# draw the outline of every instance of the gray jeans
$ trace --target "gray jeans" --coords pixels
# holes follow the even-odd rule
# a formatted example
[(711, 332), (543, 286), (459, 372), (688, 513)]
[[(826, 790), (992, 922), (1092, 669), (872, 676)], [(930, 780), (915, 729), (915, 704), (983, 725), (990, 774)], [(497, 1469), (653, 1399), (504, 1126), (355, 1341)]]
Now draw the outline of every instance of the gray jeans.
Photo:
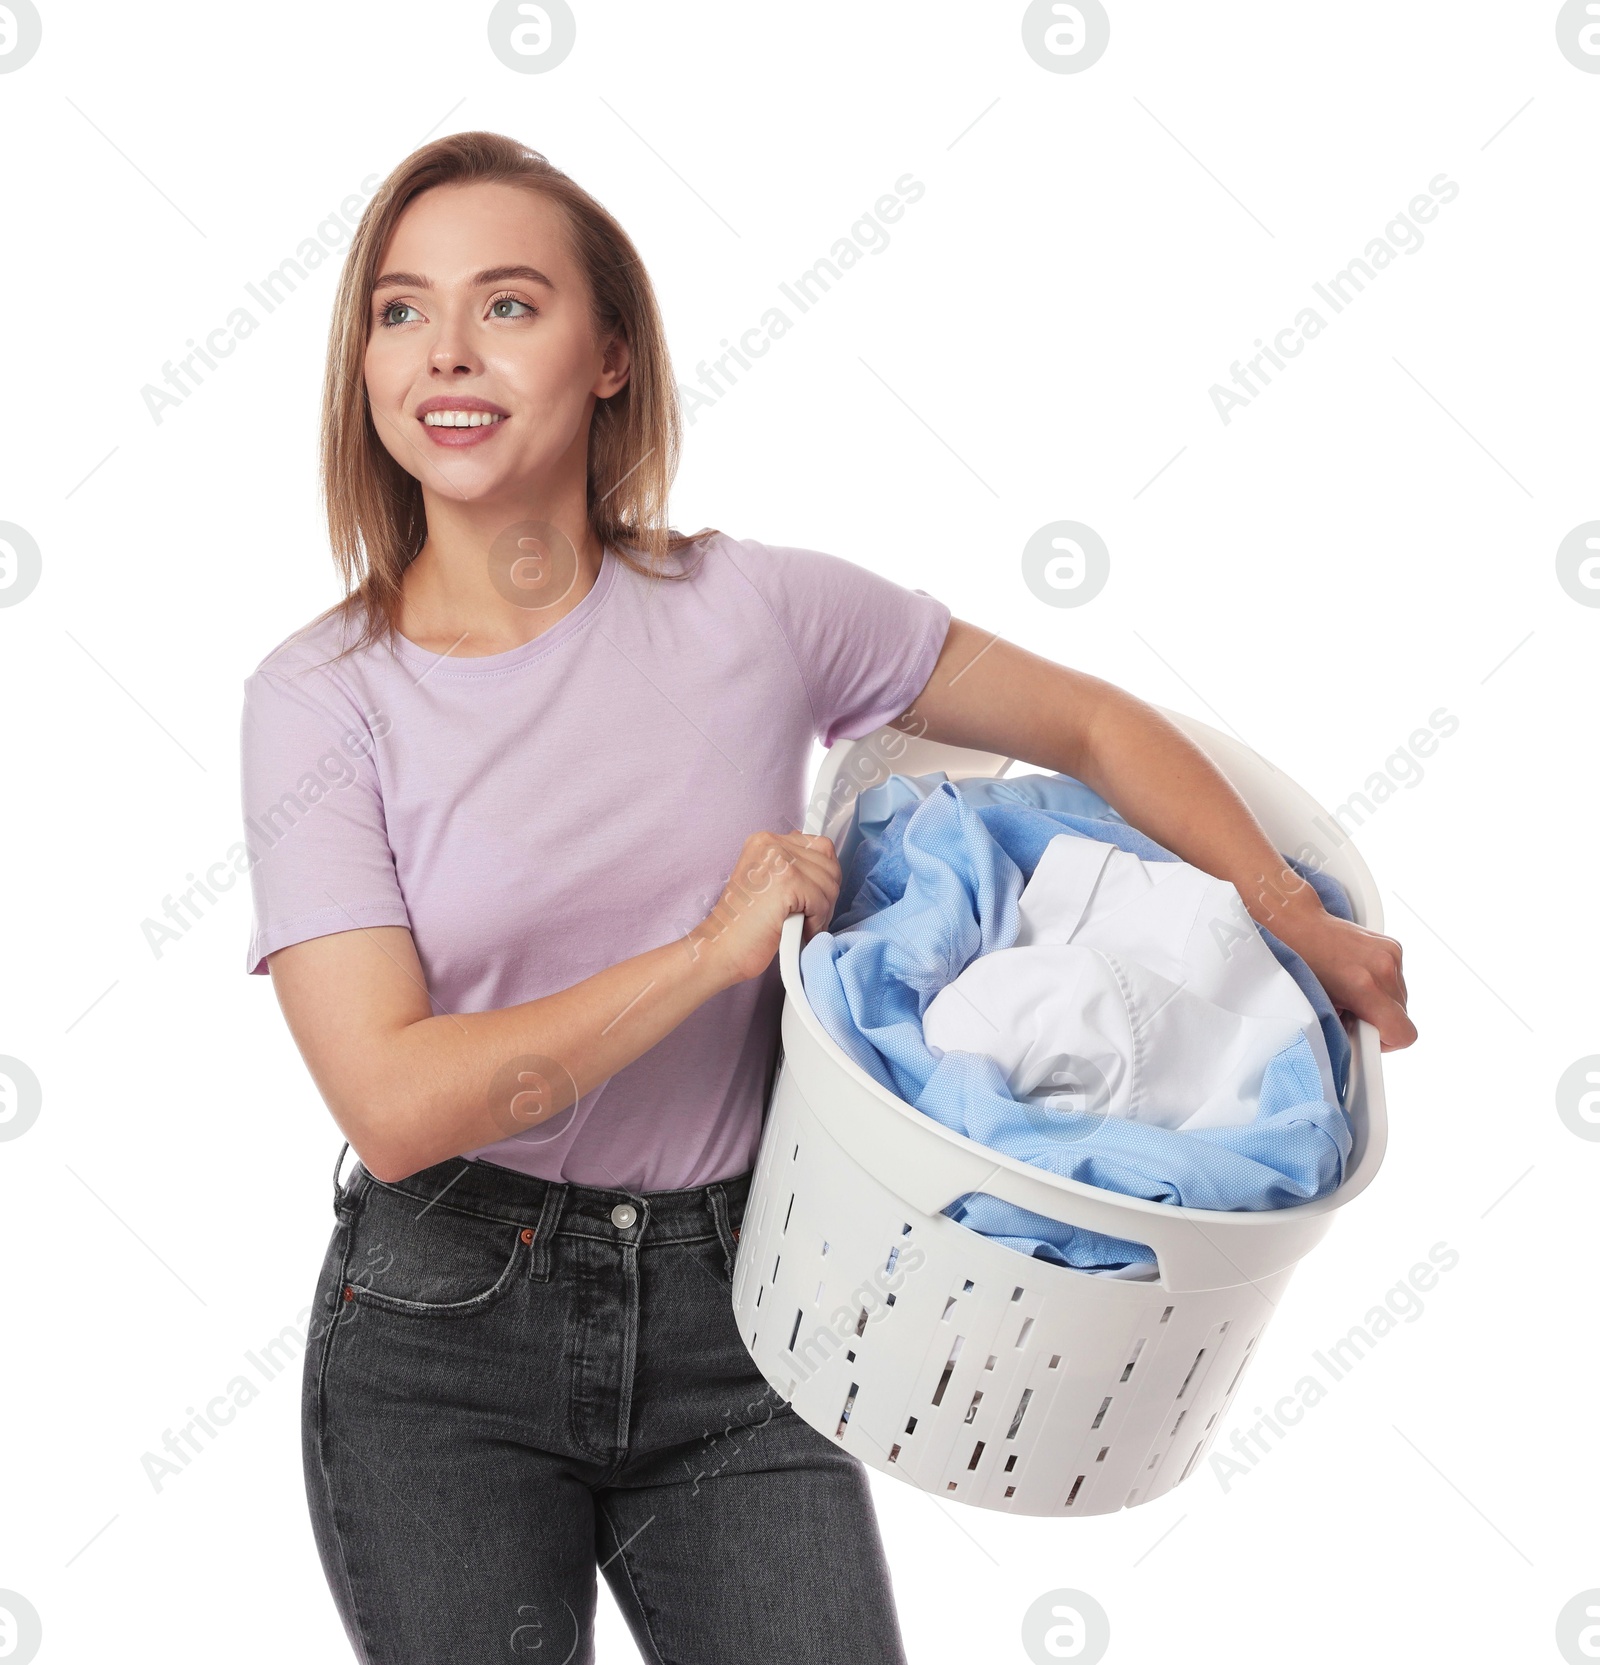
[(739, 1338), (731, 1306), (731, 1272), (750, 1174), (697, 1188), (635, 1193), (539, 1180), (492, 1164), (453, 1159), (390, 1185), (357, 1164), (341, 1187), (335, 1165), (335, 1224), (319, 1278), (301, 1398), (304, 1469), (314, 1537), (355, 1656), (369, 1665), (472, 1665), (533, 1655), (548, 1665), (592, 1665), (598, 1566), (652, 1665), (905, 1665), (889, 1580), (864, 1466), (798, 1417), (761, 1376)]

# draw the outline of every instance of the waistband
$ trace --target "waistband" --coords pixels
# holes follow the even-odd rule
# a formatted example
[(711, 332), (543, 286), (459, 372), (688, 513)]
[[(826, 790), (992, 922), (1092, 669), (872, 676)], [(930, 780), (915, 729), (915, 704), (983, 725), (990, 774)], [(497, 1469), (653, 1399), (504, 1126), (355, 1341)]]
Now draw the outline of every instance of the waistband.
[(545, 1243), (558, 1234), (596, 1236), (618, 1241), (651, 1242), (694, 1241), (720, 1229), (735, 1231), (741, 1222), (753, 1174), (752, 1170), (697, 1187), (644, 1191), (549, 1180), (486, 1161), (452, 1158), (393, 1182), (378, 1181), (359, 1160), (343, 1183), (339, 1177), (347, 1141), (334, 1167), (335, 1210), (347, 1205), (361, 1186), (378, 1186), (416, 1198), (421, 1205), (437, 1203), (532, 1227)]

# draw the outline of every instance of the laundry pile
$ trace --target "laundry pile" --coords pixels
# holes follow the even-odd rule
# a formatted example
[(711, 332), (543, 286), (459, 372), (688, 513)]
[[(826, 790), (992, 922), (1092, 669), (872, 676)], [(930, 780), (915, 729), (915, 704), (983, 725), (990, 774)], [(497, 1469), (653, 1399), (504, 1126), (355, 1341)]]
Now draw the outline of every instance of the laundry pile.
[[(801, 976), (813, 1011), (845, 1053), (895, 1095), (969, 1139), (1066, 1178), (1179, 1207), (1268, 1210), (1313, 1199), (1339, 1185), (1353, 1137), (1343, 1105), (1351, 1047), (1341, 1022), (1306, 962), (1249, 916), (1234, 887), (1185, 863), (1135, 829), (1084, 784), (1062, 774), (952, 780), (935, 772), (891, 778), (861, 793), (838, 849), (843, 881), (831, 923), (801, 950)], [(1150, 1247), (1056, 1221), (975, 1191), (948, 1206), (949, 1217), (1027, 1254), (1105, 1276), (1152, 1279), (1157, 1271)], [(1337, 881), (1285, 856), (1333, 914), (1353, 917)]]

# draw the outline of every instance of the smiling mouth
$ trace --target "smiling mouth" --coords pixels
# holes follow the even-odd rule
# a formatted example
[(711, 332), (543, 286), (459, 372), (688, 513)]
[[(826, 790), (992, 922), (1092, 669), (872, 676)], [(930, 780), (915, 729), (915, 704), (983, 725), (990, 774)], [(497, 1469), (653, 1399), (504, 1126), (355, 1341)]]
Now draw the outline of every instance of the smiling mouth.
[(431, 427), (474, 428), (491, 426), (507, 419), (503, 416), (492, 412), (437, 410), (426, 413), (422, 419), (424, 425)]

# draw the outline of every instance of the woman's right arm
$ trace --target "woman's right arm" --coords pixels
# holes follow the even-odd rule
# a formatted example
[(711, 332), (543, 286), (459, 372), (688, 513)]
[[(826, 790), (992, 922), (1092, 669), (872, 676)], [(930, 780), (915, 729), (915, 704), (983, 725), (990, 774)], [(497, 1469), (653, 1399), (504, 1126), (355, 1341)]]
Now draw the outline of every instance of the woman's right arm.
[(391, 1182), (462, 1152), (482, 1148), (551, 1118), (648, 1050), (717, 992), (763, 972), (776, 951), (783, 922), (793, 912), (804, 912), (803, 942), (829, 925), (841, 877), (832, 843), (825, 837), (761, 832), (747, 839), (716, 908), (687, 935), (613, 965), (559, 992), (511, 1007), (482, 1012), (434, 1015), (410, 929), (391, 925), (336, 932), (271, 952), (267, 962), (282, 1011), (309, 1071), (344, 1136), (373, 1176)]

